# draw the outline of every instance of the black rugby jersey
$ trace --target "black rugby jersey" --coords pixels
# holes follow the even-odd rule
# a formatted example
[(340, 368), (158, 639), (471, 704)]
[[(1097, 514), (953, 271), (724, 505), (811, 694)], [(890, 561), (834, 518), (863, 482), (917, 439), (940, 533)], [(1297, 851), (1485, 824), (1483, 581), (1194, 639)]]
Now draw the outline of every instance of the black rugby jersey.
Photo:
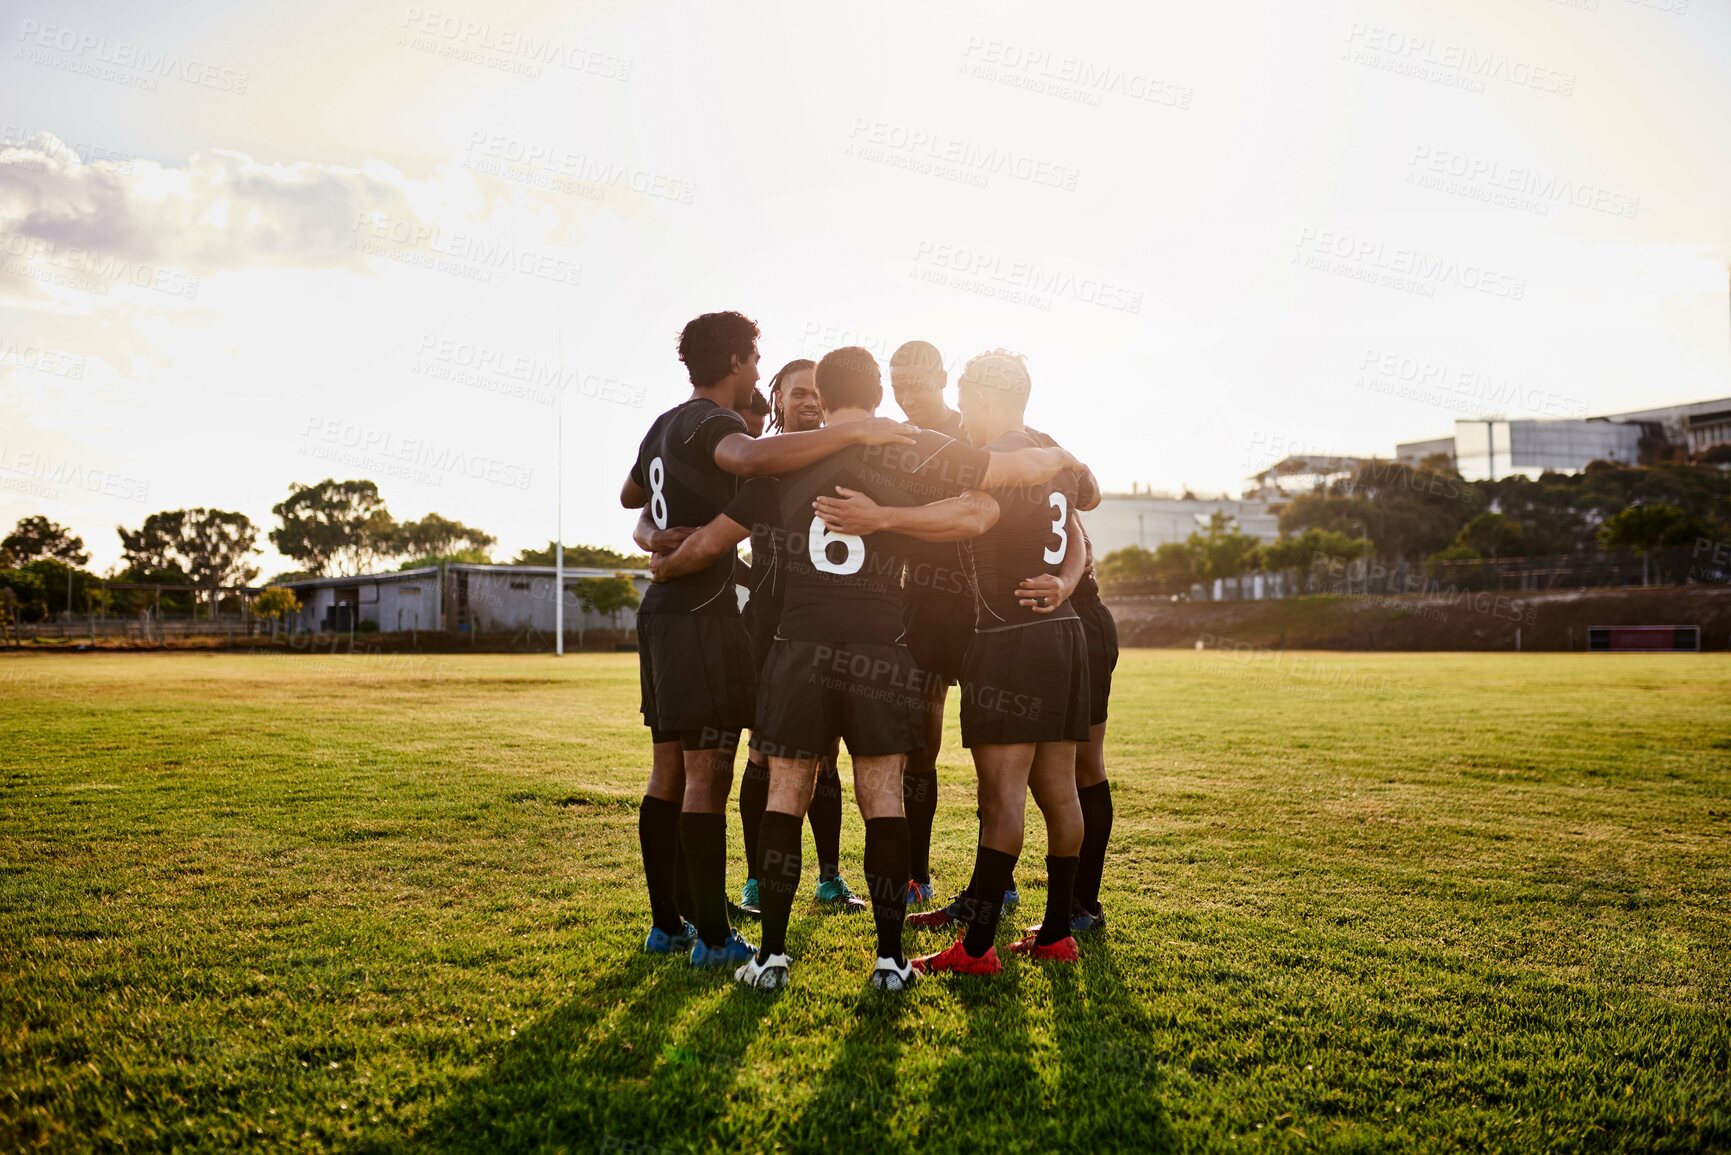
[[(929, 542), (914, 540), (908, 546), (904, 594), (909, 602), (931, 603), (935, 613), (972, 613), (972, 593), (956, 542)], [(950, 409), (944, 420), (930, 428), (935, 432), (965, 442), (965, 432), (960, 414)]]
[(785, 536), (781, 523), (780, 498), (780, 477), (763, 476), (746, 480), (735, 499), (724, 512), (732, 520), (749, 530), (752, 555), (748, 591), (755, 613), (768, 613), (770, 621), (778, 621), (787, 583), (780, 558)]
[[(722, 513), (738, 492), (739, 479), (719, 467), (713, 459), (718, 443), (732, 433), (749, 433), (741, 415), (707, 398), (693, 398), (658, 416), (643, 439), (630, 478), (650, 493), (648, 512), (657, 528), (700, 527)], [(730, 550), (701, 571), (664, 582), (653, 582), (640, 608), (640, 613), (696, 612), (738, 615), (738, 602), (734, 592), (735, 554)]]
[[(976, 629), (983, 631), (1077, 617), (1068, 601), (1052, 614), (1039, 614), (1018, 604), (1016, 591), (1023, 581), (1038, 574), (1059, 574), (1069, 550), (1083, 548), (1068, 526), (1069, 513), (1075, 504), (1079, 482), (1074, 472), (1066, 469), (1047, 484), (991, 491), (1001, 510), (997, 524), (982, 536), (959, 543), (975, 594)], [(996, 453), (1044, 447), (1041, 436), (1021, 428), (1005, 434), (986, 448)]]
[(880, 533), (862, 537), (828, 531), (811, 507), (817, 496), (834, 496), (838, 486), (856, 490), (885, 506), (913, 506), (948, 498), (979, 487), (990, 462), (990, 454), (932, 431), (919, 431), (912, 445), (856, 446), (782, 479), (780, 509), (786, 532), (777, 556), (786, 585), (779, 636), (786, 639), (832, 642), (895, 643), (904, 630), (902, 576), (913, 540), (900, 534)]

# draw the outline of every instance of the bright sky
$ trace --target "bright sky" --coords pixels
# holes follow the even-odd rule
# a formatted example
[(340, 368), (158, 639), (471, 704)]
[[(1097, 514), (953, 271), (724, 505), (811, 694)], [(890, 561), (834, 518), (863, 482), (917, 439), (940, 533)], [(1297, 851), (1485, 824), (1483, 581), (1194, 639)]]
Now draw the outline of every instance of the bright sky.
[[(1571, 416), (1731, 394), (1727, 210), (1731, 173), (1731, 5), (1722, 0), (1247, 0), (1243, 3), (740, 5), (215, 0), (153, 4), (15, 0), (0, 24), (0, 527), (41, 512), (83, 534), (99, 569), (120, 558), (115, 524), (138, 525), (151, 511), (201, 505), (244, 511), (267, 531), (291, 481), (371, 477), (400, 519), (436, 511), (495, 533), (500, 557), (553, 536), (556, 450), (553, 364), (565, 358), (565, 538), (626, 547), (633, 519), (616, 506), (617, 487), (650, 420), (689, 391), (673, 349), (680, 325), (702, 311), (739, 308), (762, 325), (764, 368), (854, 342), (887, 356), (903, 339), (931, 339), (955, 366), (995, 345), (1027, 354), (1036, 390), (1029, 417), (1090, 462), (1106, 485), (1227, 491), (1286, 452), (1390, 453), (1395, 441), (1448, 434), (1457, 415)], [(266, 546), (263, 573), (289, 568)]]

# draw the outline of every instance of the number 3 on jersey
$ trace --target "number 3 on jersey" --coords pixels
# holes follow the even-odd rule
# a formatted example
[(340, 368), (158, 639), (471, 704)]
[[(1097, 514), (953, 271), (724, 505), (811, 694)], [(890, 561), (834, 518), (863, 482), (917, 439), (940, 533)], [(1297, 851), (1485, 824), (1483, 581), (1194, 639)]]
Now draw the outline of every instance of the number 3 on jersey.
[[(851, 575), (860, 571), (864, 565), (866, 550), (863, 538), (857, 535), (837, 532), (831, 533), (819, 517), (813, 517), (808, 536), (808, 557), (814, 567), (821, 572), (838, 575)], [(837, 543), (844, 545), (846, 550), (845, 558), (838, 563), (829, 559), (828, 546)]]
[(651, 517), (658, 529), (668, 529), (669, 509), (664, 490), (665, 484), (665, 466), (662, 457), (658, 456), (652, 459), (649, 469), (649, 479), (651, 491), (650, 509)]
[(1054, 491), (1049, 496), (1049, 503), (1054, 509), (1054, 522), (1053, 531), (1059, 539), (1055, 549), (1048, 547), (1043, 554), (1044, 561), (1054, 565), (1062, 563), (1066, 556), (1069, 542), (1068, 535), (1068, 520), (1069, 512), (1067, 496), (1061, 492)]

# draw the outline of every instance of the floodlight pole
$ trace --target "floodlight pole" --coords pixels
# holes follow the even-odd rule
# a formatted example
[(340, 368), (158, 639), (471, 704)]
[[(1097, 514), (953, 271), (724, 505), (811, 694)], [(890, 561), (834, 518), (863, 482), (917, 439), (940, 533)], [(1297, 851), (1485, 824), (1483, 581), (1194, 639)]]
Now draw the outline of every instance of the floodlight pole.
[(564, 656), (563, 545), (563, 402), (564, 388), (562, 342), (562, 331), (556, 324), (556, 347), (557, 371), (555, 400), (556, 406), (556, 491), (555, 580), (555, 656)]

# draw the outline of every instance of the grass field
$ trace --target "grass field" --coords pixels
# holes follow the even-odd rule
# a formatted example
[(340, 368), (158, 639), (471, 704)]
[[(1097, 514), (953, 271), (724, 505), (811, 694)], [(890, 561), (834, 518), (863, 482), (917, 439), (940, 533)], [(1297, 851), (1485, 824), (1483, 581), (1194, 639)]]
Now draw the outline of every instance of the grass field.
[[(795, 907), (793, 989), (771, 998), (637, 951), (646, 927), (634, 829), (646, 754), (632, 656), (375, 658), (110, 655), (0, 659), (0, 1149), (804, 1150), (1453, 1149), (1703, 1150), (1731, 1148), (1731, 661), (1715, 656), (1227, 655), (1132, 650), (1120, 669), (1109, 752), (1118, 816), (1103, 896), (1112, 922), (1071, 969), (1008, 962), (999, 980), (931, 979), (904, 997), (868, 997), (869, 920)], [(936, 857), (940, 890), (964, 881), (973, 850), (972, 770), (956, 746), (952, 711)], [(1037, 822), (1023, 859), (1024, 914), (1044, 901)], [(843, 866), (859, 886), (860, 820), (848, 811)]]

